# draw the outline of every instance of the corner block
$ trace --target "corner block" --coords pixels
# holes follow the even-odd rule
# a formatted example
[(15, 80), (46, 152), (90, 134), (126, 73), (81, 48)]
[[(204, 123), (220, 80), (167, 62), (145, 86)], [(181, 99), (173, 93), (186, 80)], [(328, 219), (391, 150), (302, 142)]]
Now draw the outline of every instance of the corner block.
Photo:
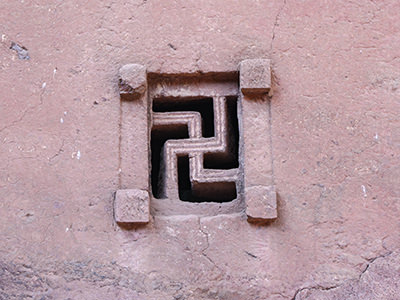
[(119, 223), (142, 224), (147, 224), (150, 220), (150, 214), (149, 212), (150, 200), (148, 191), (137, 189), (127, 189), (125, 190), (119, 190), (116, 192), (114, 204), (114, 213), (115, 221)]
[(271, 80), (270, 59), (249, 59), (241, 62), (240, 65), (240, 89), (243, 94), (253, 94), (268, 93), (271, 86)]
[(245, 189), (246, 212), (249, 222), (261, 223), (276, 219), (277, 217), (277, 205), (276, 192), (274, 186), (254, 186)]
[(119, 82), (120, 94), (131, 94), (135, 97), (139, 97), (144, 94), (147, 88), (147, 72), (145, 67), (141, 65), (137, 64), (128, 64), (121, 67), (119, 71)]

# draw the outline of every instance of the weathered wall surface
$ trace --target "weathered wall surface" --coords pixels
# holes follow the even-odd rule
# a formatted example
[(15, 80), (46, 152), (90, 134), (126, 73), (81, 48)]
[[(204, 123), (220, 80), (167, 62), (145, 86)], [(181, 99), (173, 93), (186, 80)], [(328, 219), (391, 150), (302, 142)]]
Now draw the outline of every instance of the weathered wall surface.
[[(1, 1), (0, 6), (0, 233), (0, 299), (7, 299), (292, 299), (395, 299), (400, 292), (398, 284), (400, 212), (399, 166), (400, 144), (400, 63), (398, 47), (400, 43), (400, 6), (397, 1), (200, 1)], [(251, 226), (240, 216), (200, 218), (193, 216), (154, 219), (149, 226), (128, 231), (113, 224), (113, 192), (118, 189), (119, 147), (119, 99), (117, 76), (119, 67), (127, 63), (142, 63), (155, 72), (172, 72), (223, 71), (236, 68), (241, 59), (271, 57), (273, 70), (272, 123), (272, 145), (276, 188), (279, 194), (279, 219), (268, 226)], [(12, 41), (27, 48), (30, 60), (19, 59), (16, 49), (10, 49)]]

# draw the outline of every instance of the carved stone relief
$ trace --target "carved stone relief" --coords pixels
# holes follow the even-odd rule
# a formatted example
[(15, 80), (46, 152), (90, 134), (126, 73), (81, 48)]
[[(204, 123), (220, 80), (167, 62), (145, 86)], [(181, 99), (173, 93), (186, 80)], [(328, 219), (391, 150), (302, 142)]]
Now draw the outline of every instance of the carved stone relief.
[(273, 183), (272, 161), (270, 139), (270, 105), (267, 94), (270, 89), (270, 64), (268, 59), (243, 60), (237, 72), (205, 74), (163, 74), (147, 73), (144, 66), (133, 64), (123, 66), (120, 70), (121, 118), (120, 159), (120, 182), (121, 190), (117, 191), (114, 206), (115, 220), (119, 223), (146, 223), (150, 221), (150, 215), (180, 215), (185, 214), (212, 215), (238, 213), (246, 213), (249, 222), (265, 222), (277, 217), (276, 195)]

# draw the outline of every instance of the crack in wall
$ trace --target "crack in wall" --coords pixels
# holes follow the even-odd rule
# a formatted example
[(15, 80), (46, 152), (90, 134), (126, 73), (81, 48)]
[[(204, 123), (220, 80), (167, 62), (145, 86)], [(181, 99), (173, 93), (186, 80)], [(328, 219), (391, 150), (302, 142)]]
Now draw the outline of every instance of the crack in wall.
[(63, 150), (65, 142), (65, 141), (63, 138), (61, 146), (60, 145), (59, 149), (53, 156), (49, 157), (49, 162), (50, 162), (57, 157), (62, 153), (64, 152), (64, 148)]
[(294, 295), (291, 299), (292, 300), (296, 300), (297, 297), (299, 293), (305, 290), (323, 290), (325, 291), (337, 288), (341, 286), (342, 285), (337, 285), (326, 287), (319, 285), (315, 286), (309, 287), (304, 287), (297, 290), (296, 291)]
[(358, 278), (358, 281), (361, 280), (361, 276), (362, 277), (364, 273), (366, 273), (369, 268), (376, 260), (380, 258), (384, 258), (390, 255), (391, 253), (392, 255), (392, 251), (390, 251), (386, 253), (375, 257), (371, 259), (369, 259), (367, 264), (363, 271), (361, 272)]
[(319, 285), (308, 287), (304, 287), (297, 289), (294, 295), (291, 299), (292, 300), (296, 300), (297, 297), (302, 291), (307, 290), (319, 290), (326, 291), (342, 287), (343, 286), (351, 281), (359, 282), (364, 274), (365, 274), (370, 267), (376, 260), (380, 258), (384, 258), (392, 254), (392, 250), (388, 252), (377, 256), (367, 261), (369, 261), (369, 262), (366, 266), (361, 272), (357, 279), (355, 278), (347, 280), (340, 284), (326, 287)]
[(217, 265), (216, 264), (213, 259), (210, 258), (206, 253), (210, 245), (209, 240), (209, 234), (202, 229), (201, 223), (201, 219), (199, 216), (198, 220), (199, 230), (204, 236), (206, 241), (206, 247), (200, 250), (201, 254), (216, 268), (221, 272), (222, 272), (221, 268)]
[(24, 110), (21, 116), (7, 125), (6, 125), (0, 129), (0, 133), (7, 129), (8, 129), (14, 126), (23, 121), (29, 111), (34, 110), (41, 106), (42, 105), (44, 101), (43, 99), (43, 95), (45, 91), (46, 83), (43, 83), (41, 93), (40, 91), (39, 100), (39, 104), (32, 106), (29, 107)]
[(270, 52), (271, 52), (273, 48), (273, 44), (275, 37), (275, 30), (278, 25), (278, 24), (281, 14), (287, 3), (287, 0), (284, 0), (282, 5), (277, 14), (275, 18), (275, 20), (272, 31), (272, 37), (270, 45)]

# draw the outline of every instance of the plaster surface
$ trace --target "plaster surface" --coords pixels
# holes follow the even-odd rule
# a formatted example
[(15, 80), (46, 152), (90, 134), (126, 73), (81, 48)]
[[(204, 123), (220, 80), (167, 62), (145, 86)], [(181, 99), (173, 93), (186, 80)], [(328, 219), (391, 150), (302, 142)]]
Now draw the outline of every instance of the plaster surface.
[[(224, 299), (229, 300), (282, 299), (375, 299), (393, 299), (400, 293), (397, 281), (385, 279), (388, 274), (395, 279), (399, 266), (398, 253), (400, 246), (400, 167), (400, 63), (398, 49), (400, 42), (400, 6), (397, 1), (231, 1), (70, 1), (0, 1), (0, 10), (0, 270), (0, 299)], [(129, 62), (144, 65), (150, 73), (172, 73), (221, 72), (236, 70), (241, 60), (269, 57), (272, 69), (271, 124), (273, 166), (278, 205), (278, 219), (264, 226), (249, 224), (243, 214), (203, 217), (193, 215), (151, 218), (149, 225), (129, 229), (120, 227), (112, 221), (114, 192), (119, 189), (119, 133), (120, 101), (118, 83), (118, 69)]]

